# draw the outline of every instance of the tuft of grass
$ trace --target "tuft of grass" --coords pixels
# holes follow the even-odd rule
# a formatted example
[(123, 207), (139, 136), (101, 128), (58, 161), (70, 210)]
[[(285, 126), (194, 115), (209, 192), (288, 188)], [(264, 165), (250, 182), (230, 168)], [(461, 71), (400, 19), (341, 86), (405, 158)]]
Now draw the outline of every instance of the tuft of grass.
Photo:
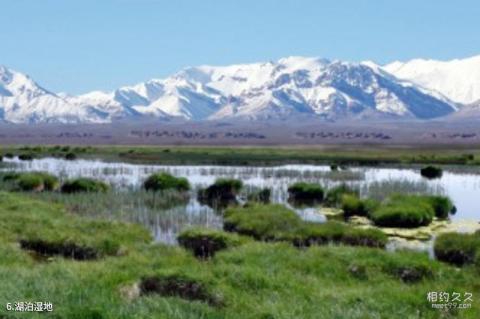
[(448, 218), (450, 214), (451, 214), (455, 213), (456, 209), (451, 199), (445, 196), (424, 196), (425, 200), (429, 202), (433, 209), (437, 218), (444, 219)]
[(371, 212), (372, 212), (381, 204), (373, 199), (360, 199), (358, 196), (350, 194), (346, 194), (342, 196), (341, 203), (341, 207), (344, 213), (344, 217), (357, 216), (369, 216)]
[(451, 233), (445, 233), (438, 236), (435, 241), (434, 248), (435, 255), (439, 260), (459, 266), (461, 266), (474, 263), (480, 255), (480, 232), (473, 234)]
[(225, 211), (224, 228), (227, 231), (234, 232), (253, 237), (258, 240), (278, 240), (282, 239), (299, 227), (302, 223), (301, 219), (296, 213), (281, 205), (277, 204), (266, 205), (252, 204), (245, 207), (238, 207), (230, 208)]
[(260, 189), (248, 194), (247, 196), (247, 200), (251, 202), (256, 202), (265, 204), (269, 204), (271, 200), (271, 189), (267, 188), (262, 188), (264, 189)]
[(427, 166), (423, 168), (422, 168), (420, 172), (422, 176), (428, 179), (432, 179), (441, 178), (443, 174), (443, 170), (441, 168), (434, 166)]
[(106, 192), (110, 189), (109, 185), (101, 181), (89, 178), (77, 178), (75, 179), (66, 181), (61, 188), (61, 193), (68, 193), (89, 192)]
[(325, 193), (324, 189), (321, 185), (303, 182), (297, 182), (289, 187), (288, 190), (289, 196), (289, 200), (295, 203), (304, 204), (302, 203), (310, 204), (321, 203), (324, 199), (324, 193)]
[(217, 252), (228, 248), (237, 246), (242, 243), (242, 239), (237, 235), (211, 229), (199, 228), (194, 228), (183, 231), (177, 238), (179, 244), (186, 249), (191, 251), (197, 258), (204, 259), (212, 258)]
[(223, 179), (218, 179), (211, 185), (204, 189), (200, 189), (198, 192), (198, 200), (202, 203), (206, 204), (213, 207), (225, 207), (231, 204), (237, 203), (237, 195), (243, 187), (243, 182), (239, 180), (235, 179), (225, 179), (221, 178)]
[(340, 185), (333, 188), (329, 189), (325, 197), (324, 204), (325, 205), (329, 207), (338, 207), (342, 206), (343, 198), (344, 194), (345, 195), (359, 196), (359, 190), (351, 187), (345, 184)]
[(150, 191), (161, 191), (168, 190), (187, 191), (190, 189), (190, 185), (187, 179), (182, 177), (175, 177), (168, 173), (162, 172), (164, 173), (156, 173), (149, 176), (145, 181), (143, 185), (145, 190)]
[(290, 239), (296, 247), (308, 247), (314, 245), (321, 245), (330, 243), (357, 246), (364, 246), (382, 248), (386, 246), (388, 238), (384, 233), (377, 229), (357, 229), (345, 224), (333, 221), (330, 221), (322, 224), (314, 223), (305, 223), (292, 234)]

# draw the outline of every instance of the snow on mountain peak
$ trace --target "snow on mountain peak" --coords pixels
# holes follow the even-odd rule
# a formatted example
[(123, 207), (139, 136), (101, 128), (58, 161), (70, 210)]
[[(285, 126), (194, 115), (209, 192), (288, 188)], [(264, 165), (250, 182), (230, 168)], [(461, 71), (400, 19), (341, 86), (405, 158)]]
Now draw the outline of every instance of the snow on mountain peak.
[(480, 55), (464, 59), (456, 59), (448, 61), (443, 61), (420, 59), (416, 59), (406, 62), (396, 61), (383, 67), (383, 69), (401, 79), (407, 80), (426, 88), (437, 91), (441, 93), (453, 101), (463, 104), (470, 104), (480, 100)]
[[(25, 75), (0, 66), (0, 107), (5, 121), (16, 122), (108, 122), (118, 119), (145, 116), (163, 118), (179, 117), (190, 120), (234, 118), (262, 119), (281, 118), (293, 118), (298, 115), (332, 119), (380, 117), (384, 116), (428, 119), (446, 115), (456, 110), (455, 105), (430, 86), (402, 77), (403, 72), (424, 80), (424, 75), (404, 71), (411, 68), (408, 63), (396, 62), (382, 67), (370, 61), (355, 63), (311, 57), (290, 56), (274, 62), (211, 66), (206, 65), (186, 68), (164, 79), (156, 79), (130, 86), (121, 87), (111, 92), (96, 91), (77, 96), (62, 94), (57, 95), (43, 89)], [(417, 60), (410, 63), (420, 64), (425, 71), (438, 72), (438, 61)], [(463, 68), (464, 60), (454, 62)], [(469, 64), (476, 63), (477, 59), (473, 59)]]

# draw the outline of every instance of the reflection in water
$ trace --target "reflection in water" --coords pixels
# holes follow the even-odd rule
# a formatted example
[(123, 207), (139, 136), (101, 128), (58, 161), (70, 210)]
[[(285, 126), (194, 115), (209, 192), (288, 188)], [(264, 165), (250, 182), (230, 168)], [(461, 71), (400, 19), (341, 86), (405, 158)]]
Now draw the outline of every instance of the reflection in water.
[[(359, 187), (363, 195), (383, 196), (389, 192), (400, 190), (427, 193), (443, 193), (452, 198), (458, 210), (453, 219), (461, 219), (480, 220), (480, 206), (478, 202), (480, 195), (480, 175), (470, 174), (463, 172), (445, 172), (441, 179), (429, 181), (422, 178), (418, 170), (412, 169), (384, 168), (354, 168), (333, 173), (328, 166), (304, 165), (286, 165), (274, 167), (195, 166), (140, 165), (123, 163), (107, 163), (96, 160), (81, 160), (69, 161), (61, 159), (48, 158), (29, 161), (20, 161), (15, 158), (3, 160), (14, 164), (12, 168), (4, 168), (22, 171), (46, 171), (56, 175), (63, 179), (80, 176), (101, 179), (114, 185), (119, 189), (138, 189), (145, 178), (155, 172), (164, 171), (176, 176), (186, 177), (194, 187), (187, 204), (179, 205), (169, 208), (153, 209), (143, 205), (135, 205), (128, 209), (122, 208), (121, 216), (126, 219), (144, 224), (150, 228), (158, 241), (173, 243), (177, 233), (187, 226), (194, 225), (202, 225), (212, 227), (221, 227), (222, 221), (221, 214), (216, 213), (213, 209), (198, 202), (195, 195), (197, 190), (211, 184), (218, 178), (223, 177), (234, 178), (242, 180), (247, 191), (254, 189), (271, 188), (272, 202), (288, 205), (288, 186), (298, 181), (313, 182), (329, 187), (344, 183)], [(326, 219), (317, 208), (295, 209), (303, 219), (322, 222)]]

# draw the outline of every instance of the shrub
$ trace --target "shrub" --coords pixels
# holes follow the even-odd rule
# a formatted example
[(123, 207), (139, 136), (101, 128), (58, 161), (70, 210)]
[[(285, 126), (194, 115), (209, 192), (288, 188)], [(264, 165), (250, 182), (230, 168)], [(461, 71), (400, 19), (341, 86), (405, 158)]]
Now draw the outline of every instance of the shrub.
[(191, 229), (182, 232), (177, 239), (180, 245), (193, 252), (196, 257), (204, 259), (213, 257), (219, 251), (240, 244), (240, 237), (220, 231), (208, 229)]
[(236, 197), (239, 191), (242, 189), (243, 185), (242, 181), (234, 179), (217, 179), (215, 183), (204, 189), (199, 190), (198, 194), (198, 198), (200, 202), (214, 207), (216, 206), (225, 207), (232, 203), (237, 203)]
[(398, 227), (411, 228), (429, 225), (433, 219), (435, 212), (428, 197), (416, 195), (403, 195), (397, 194), (391, 196), (387, 201), (383, 203), (376, 209), (369, 216), (377, 226), (390, 227)]
[(25, 154), (21, 154), (17, 157), (21, 160), (24, 161), (29, 161), (34, 159), (34, 158), (33, 154), (27, 153), (23, 153)]
[(307, 183), (303, 182), (299, 182), (292, 185), (288, 188), (289, 196), (290, 194), (289, 200), (290, 200), (296, 203), (306, 203), (310, 204), (321, 203), (324, 198), (324, 190), (322, 186), (317, 184)]
[(187, 179), (182, 177), (177, 178), (167, 173), (156, 173), (149, 176), (145, 181), (143, 187), (148, 191), (161, 191), (171, 189), (169, 190), (187, 191), (190, 189), (190, 185)]
[(421, 175), (426, 178), (431, 179), (439, 178), (442, 177), (443, 173), (442, 169), (438, 167), (432, 166), (428, 166), (421, 169)]
[(362, 200), (356, 195), (345, 194), (342, 198), (341, 207), (344, 213), (344, 217), (357, 216), (367, 216), (375, 209), (379, 206), (379, 203), (374, 200), (370, 199), (366, 199)]
[(443, 219), (448, 218), (449, 214), (454, 212), (455, 211), (455, 207), (452, 202), (448, 197), (442, 196), (426, 196), (426, 200), (430, 203), (435, 212), (435, 216)]
[(435, 255), (439, 260), (459, 266), (472, 263), (480, 256), (480, 236), (477, 234), (445, 233), (437, 237), (434, 244), (434, 249)]
[(41, 190), (51, 191), (55, 190), (59, 184), (58, 178), (54, 176), (47, 173), (41, 172), (32, 172), (26, 173), (14, 174), (10, 176), (4, 176), (4, 180), (10, 179), (16, 181), (19, 189), (23, 191), (43, 191)]
[(21, 191), (42, 191), (43, 189), (43, 181), (41, 177), (35, 174), (25, 173), (27, 174), (22, 174), (18, 177), (17, 182), (18, 185)]
[(4, 154), (5, 159), (6, 158), (9, 158), (10, 159), (14, 157), (14, 154), (12, 153), (8, 153)]
[(247, 196), (248, 201), (257, 202), (266, 204), (270, 203), (271, 191), (269, 188), (266, 188), (259, 190), (252, 193)]
[(75, 160), (77, 157), (75, 153), (70, 152), (66, 154), (65, 157), (66, 160)]
[(104, 192), (108, 191), (109, 187), (106, 183), (96, 180), (88, 178), (78, 178), (71, 180), (67, 181), (62, 185), (61, 190), (62, 193), (67, 193), (88, 192)]
[(354, 189), (348, 186), (348, 185), (343, 184), (328, 190), (328, 191), (325, 198), (324, 204), (330, 207), (339, 207), (342, 203), (342, 197), (347, 194), (350, 195), (354, 195), (358, 197), (359, 193), (358, 189)]
[(281, 205), (263, 205), (255, 204), (239, 208), (239, 207), (227, 209), (225, 213), (224, 226), (225, 230), (253, 237), (258, 240), (277, 240), (285, 238), (290, 233), (297, 229), (302, 223), (300, 217), (294, 212)]

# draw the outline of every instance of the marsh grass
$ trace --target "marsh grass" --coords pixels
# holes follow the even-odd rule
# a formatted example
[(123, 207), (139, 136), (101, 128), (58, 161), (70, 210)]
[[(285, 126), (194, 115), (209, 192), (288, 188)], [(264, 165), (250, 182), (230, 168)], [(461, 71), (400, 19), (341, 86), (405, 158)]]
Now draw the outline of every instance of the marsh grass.
[(409, 194), (432, 195), (441, 195), (445, 193), (444, 189), (440, 186), (431, 184), (425, 181), (421, 181), (417, 182), (404, 179), (405, 180), (398, 180), (374, 181), (374, 182), (362, 185), (360, 193), (361, 193), (363, 197), (374, 199), (378, 201), (382, 201), (394, 194)]
[[(400, 251), (391, 252), (363, 247), (332, 246), (328, 245), (299, 250), (289, 243), (249, 241), (241, 245), (220, 251), (208, 261), (199, 260), (180, 247), (150, 244), (147, 232), (134, 225), (111, 222), (96, 221), (70, 215), (58, 205), (29, 198), (21, 194), (0, 194), (0, 224), (3, 231), (0, 235), (0, 302), (48, 300), (54, 304), (54, 318), (115, 318), (208, 319), (301, 318), (327, 319), (332, 318), (380, 318), (401, 319), (412, 316), (429, 319), (443, 317), (480, 318), (480, 304), (472, 302), (472, 308), (459, 311), (433, 309), (426, 299), (427, 291), (469, 291), (475, 296), (480, 293), (479, 285), (471, 285), (478, 280), (478, 272), (470, 266), (457, 270), (447, 264), (428, 259), (426, 254)], [(31, 231), (50, 241), (68, 238), (79, 244), (98, 248), (106, 240), (117, 242), (121, 248), (116, 254), (85, 262), (58, 257), (46, 262), (38, 262), (17, 244), (17, 240)], [(28, 313), (29, 318), (45, 318), (45, 313)], [(0, 316), (13, 317), (2, 306)]]

